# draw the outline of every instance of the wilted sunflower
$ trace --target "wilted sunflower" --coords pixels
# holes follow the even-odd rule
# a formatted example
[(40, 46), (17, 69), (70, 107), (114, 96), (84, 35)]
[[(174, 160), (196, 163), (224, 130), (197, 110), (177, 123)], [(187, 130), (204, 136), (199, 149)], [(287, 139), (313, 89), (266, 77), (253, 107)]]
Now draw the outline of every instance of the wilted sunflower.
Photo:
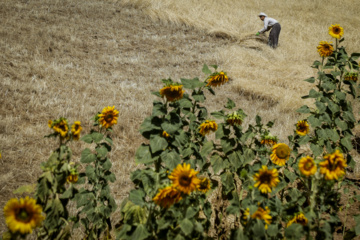
[(172, 181), (174, 187), (175, 187), (180, 191), (186, 194), (188, 194), (197, 189), (197, 187), (200, 182), (200, 181), (197, 177), (198, 172), (193, 169), (190, 168), (190, 164), (183, 163), (183, 165), (180, 164), (174, 169), (169, 177)]
[(167, 138), (171, 137), (170, 136), (166, 131), (163, 131), (162, 136), (162, 137)]
[(279, 166), (284, 166), (286, 162), (289, 159), (291, 150), (290, 149), (287, 145), (283, 143), (279, 143), (279, 144), (274, 145), (272, 149), (273, 152), (270, 157), (271, 157), (271, 161), (275, 164)]
[(336, 25), (331, 25), (329, 28), (329, 34), (333, 37), (339, 39), (343, 36), (344, 32), (342, 26), (341, 28), (339, 24), (334, 24)]
[(279, 139), (275, 136), (270, 135), (272, 134), (267, 134), (269, 135), (262, 136), (261, 142), (259, 142), (263, 145), (266, 145), (271, 147), (272, 146), (276, 144), (277, 144), (278, 140)]
[(264, 220), (265, 224), (265, 229), (269, 228), (268, 227), (267, 224), (272, 224), (271, 223), (272, 217), (271, 217), (269, 213), (270, 213), (270, 211), (268, 207), (264, 207), (266, 208), (264, 209), (261, 207), (259, 207), (257, 211), (250, 217), (253, 219), (257, 219)]
[(206, 86), (216, 87), (221, 85), (227, 82), (228, 82), (228, 78), (226, 74), (222, 71), (220, 73), (214, 74), (215, 75), (209, 77), (207, 81), (208, 82)]
[(204, 136), (210, 132), (211, 131), (216, 131), (218, 128), (218, 126), (216, 122), (212, 120), (207, 120), (201, 124), (199, 128), (199, 133)]
[(327, 57), (331, 55), (333, 53), (334, 49), (331, 43), (332, 42), (322, 41), (319, 44), (319, 46), (317, 48), (319, 53), (321, 57)]
[(119, 113), (120, 112), (115, 109), (115, 106), (112, 107), (108, 106), (103, 109), (101, 114), (98, 114), (99, 119), (98, 120), (101, 125), (107, 129), (108, 128), (117, 123), (117, 121)]
[(74, 140), (79, 140), (80, 136), (80, 133), (82, 129), (81, 124), (81, 122), (80, 121), (76, 121), (76, 123), (75, 121), (71, 128), (71, 130), (73, 137)]
[(53, 130), (61, 135), (61, 137), (65, 138), (67, 136), (69, 128), (67, 121), (68, 120), (64, 118), (60, 118), (52, 123), (52, 126)]
[(310, 130), (309, 127), (309, 125), (306, 120), (301, 120), (297, 122), (296, 127), (296, 133), (301, 136), (304, 136), (308, 134)]
[(31, 198), (28, 197), (22, 198), (19, 200), (15, 198), (9, 200), (4, 208), (4, 214), (7, 226), (11, 232), (25, 234), (32, 233), (32, 230), (41, 225), (41, 223), (44, 219), (44, 216), (42, 214), (42, 207), (36, 204), (36, 200)]
[(211, 189), (211, 183), (209, 178), (203, 177), (199, 177), (200, 182), (197, 187), (197, 190), (202, 192), (205, 193), (209, 190)]
[(302, 225), (305, 226), (308, 224), (308, 220), (304, 215), (303, 213), (299, 213), (295, 215), (293, 219), (292, 219), (287, 223), (287, 227), (288, 227), (294, 223), (297, 223)]
[(306, 176), (310, 176), (315, 174), (317, 170), (317, 167), (314, 161), (314, 159), (309, 156), (307, 156), (302, 158), (301, 158), (299, 162), (299, 169), (302, 174)]
[(173, 102), (181, 99), (182, 98), (185, 91), (182, 89), (183, 85), (174, 85), (170, 84), (163, 87), (160, 91), (160, 95), (163, 97), (165, 96), (167, 100), (168, 101)]
[(336, 180), (344, 175), (345, 175), (345, 167), (347, 167), (347, 165), (342, 153), (341, 154), (339, 150), (336, 150), (333, 154), (329, 154), (325, 156), (324, 157), (325, 161), (319, 163), (320, 169), (320, 173), (324, 175), (326, 180), (332, 180), (336, 179)]
[(234, 125), (241, 125), (243, 121), (243, 116), (242, 116), (235, 111), (235, 112), (231, 113), (233, 114), (228, 114), (227, 117), (227, 123), (233, 126)]
[(176, 188), (172, 186), (169, 186), (162, 189), (160, 189), (156, 196), (153, 199), (154, 203), (164, 208), (168, 208), (172, 205), (178, 202), (182, 199), (181, 194), (181, 192), (176, 189)]
[(261, 169), (258, 170), (260, 171), (253, 176), (255, 183), (254, 187), (257, 187), (262, 193), (266, 194), (271, 192), (273, 187), (276, 187), (277, 185), (280, 181), (278, 177), (278, 173), (277, 169), (268, 169), (267, 166), (263, 165)]

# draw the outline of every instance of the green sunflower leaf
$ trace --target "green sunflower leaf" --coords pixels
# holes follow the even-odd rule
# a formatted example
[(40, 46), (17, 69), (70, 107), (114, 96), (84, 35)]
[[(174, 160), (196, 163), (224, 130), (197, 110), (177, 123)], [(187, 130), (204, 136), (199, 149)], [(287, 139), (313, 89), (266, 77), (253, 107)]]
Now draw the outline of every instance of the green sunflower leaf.
[(302, 113), (310, 113), (311, 112), (309, 107), (307, 105), (303, 105), (303, 106), (296, 110), (297, 112)]
[(223, 162), (224, 162), (220, 155), (216, 154), (214, 154), (210, 159), (211, 163), (214, 173), (214, 174), (218, 174), (218, 173), (222, 168), (223, 170)]
[(205, 143), (202, 148), (200, 152), (200, 153), (203, 157), (207, 157), (211, 152), (214, 148), (214, 146), (212, 141), (209, 141)]
[(136, 229), (132, 235), (131, 234), (131, 239), (141, 240), (146, 239), (151, 235), (147, 230), (145, 226), (146, 225), (140, 224), (136, 227)]
[(198, 78), (193, 78), (195, 79), (180, 79), (184, 87), (185, 88), (190, 89), (194, 89), (204, 86), (205, 84), (204, 82), (200, 82)]
[(168, 144), (167, 140), (165, 138), (158, 136), (154, 136), (154, 137), (150, 139), (150, 148), (152, 153), (155, 153), (159, 151), (163, 151), (167, 148)]
[(92, 138), (91, 134), (86, 134), (88, 135), (83, 135), (85, 136), (81, 137), (80, 141), (81, 140), (87, 143), (91, 144), (93, 142), (93, 138)]
[(224, 187), (224, 189), (223, 189), (226, 195), (234, 189), (234, 180), (233, 176), (231, 172), (225, 171), (227, 172), (225, 172), (220, 176), (221, 178), (222, 184)]
[(91, 132), (91, 136), (95, 143), (96, 143), (100, 142), (103, 138), (104, 137), (103, 134), (97, 132), (93, 132), (92, 134)]
[(186, 236), (187, 236), (192, 233), (193, 229), (194, 229), (194, 225), (193, 225), (192, 221), (187, 218), (185, 218), (181, 221), (180, 226), (181, 230), (183, 231)]
[(303, 80), (310, 83), (314, 83), (315, 82), (315, 78), (313, 77)]
[(96, 155), (92, 153), (90, 149), (88, 148), (87, 148), (83, 150), (81, 154), (81, 159), (79, 160), (83, 163), (90, 163), (96, 160)]
[(165, 164), (169, 169), (173, 169), (176, 168), (177, 165), (181, 163), (181, 159), (179, 155), (179, 154), (174, 151), (169, 152), (165, 151), (160, 155), (162, 160), (163, 160)]
[(137, 150), (135, 154), (135, 162), (138, 164), (145, 164), (150, 163), (156, 160), (156, 158), (153, 158), (151, 153), (150, 148), (148, 145), (142, 144)]
[(208, 67), (206, 64), (204, 64), (202, 70), (203, 73), (207, 75), (211, 75), (212, 73), (212, 72)]
[(232, 109), (237, 106), (235, 104), (229, 97), (228, 100), (228, 101), (226, 105), (225, 104), (225, 108), (230, 109)]

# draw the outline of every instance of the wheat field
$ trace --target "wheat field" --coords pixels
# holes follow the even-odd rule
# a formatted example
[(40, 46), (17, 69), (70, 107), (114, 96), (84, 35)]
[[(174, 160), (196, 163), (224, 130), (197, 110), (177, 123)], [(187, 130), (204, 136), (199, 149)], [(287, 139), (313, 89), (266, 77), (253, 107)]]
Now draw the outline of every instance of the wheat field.
[[(63, 0), (1, 0), (0, 5), (0, 80), (0, 153), (0, 204), (2, 208), (11, 197), (19, 197), (12, 192), (22, 185), (33, 184), (41, 173), (40, 163), (46, 160), (58, 144), (51, 139), (43, 137), (50, 133), (47, 124), (48, 120), (66, 116), (70, 122), (81, 121), (85, 132), (89, 131), (92, 117), (106, 106), (115, 106), (121, 113), (113, 134), (114, 148), (110, 156), (117, 179), (112, 186), (112, 192), (118, 204), (125, 198), (132, 186), (129, 176), (131, 171), (139, 167), (134, 162), (135, 151), (144, 140), (138, 131), (143, 119), (151, 113), (154, 96), (150, 92), (159, 90), (162, 86), (161, 79), (170, 78), (177, 82), (181, 78), (205, 77), (201, 72), (203, 64), (216, 64), (230, 76), (229, 83), (216, 89), (216, 96), (209, 95), (206, 103), (211, 111), (221, 110), (229, 97), (248, 114), (243, 125), (253, 124), (256, 115), (261, 116), (264, 122), (276, 120), (271, 132), (284, 142), (294, 129), (294, 124), (303, 117), (294, 111), (305, 103), (301, 96), (306, 95), (312, 86), (303, 80), (317, 74), (311, 67), (313, 61), (320, 59), (316, 49), (319, 41), (332, 41), (327, 28), (332, 24), (340, 24), (344, 29), (344, 45), (349, 52), (360, 52), (360, 41), (358, 29), (360, 29), (360, 2), (353, 0), (304, 0), (300, 1), (270, 0), (239, 1), (235, 0), (181, 0), (89, 0), (85, 1)], [(266, 45), (266, 36), (255, 37), (255, 33), (264, 26), (257, 16), (261, 11), (279, 21), (282, 27), (278, 47), (275, 51)], [(70, 145), (73, 151), (73, 160), (78, 161), (85, 143), (75, 142)], [(0, 219), (0, 232), (6, 228), (2, 213)], [(359, 155), (355, 152), (355, 158), (359, 163)], [(358, 166), (353, 174), (358, 175)], [(115, 223), (118, 212), (113, 216)]]

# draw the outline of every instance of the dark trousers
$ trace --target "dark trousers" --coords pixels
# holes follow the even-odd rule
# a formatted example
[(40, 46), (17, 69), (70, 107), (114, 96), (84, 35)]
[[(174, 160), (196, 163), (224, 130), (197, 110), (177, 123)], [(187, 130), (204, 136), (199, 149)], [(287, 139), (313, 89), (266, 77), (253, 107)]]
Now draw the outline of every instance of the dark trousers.
[(279, 36), (281, 29), (281, 27), (279, 23), (277, 23), (273, 25), (269, 35), (268, 44), (270, 47), (275, 48), (278, 46), (278, 42)]

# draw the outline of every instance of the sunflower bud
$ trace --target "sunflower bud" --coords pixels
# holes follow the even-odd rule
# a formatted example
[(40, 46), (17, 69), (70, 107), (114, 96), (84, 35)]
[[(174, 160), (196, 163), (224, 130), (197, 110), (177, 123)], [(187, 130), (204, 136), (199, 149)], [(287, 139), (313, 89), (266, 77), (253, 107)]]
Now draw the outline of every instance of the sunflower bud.
[(277, 137), (270, 134), (262, 136), (261, 140), (261, 144), (263, 145), (272, 146), (276, 144), (277, 144), (278, 140), (278, 138)]
[(356, 72), (347, 72), (344, 77), (344, 80), (347, 81), (352, 81), (356, 82), (358, 79), (358, 73)]

